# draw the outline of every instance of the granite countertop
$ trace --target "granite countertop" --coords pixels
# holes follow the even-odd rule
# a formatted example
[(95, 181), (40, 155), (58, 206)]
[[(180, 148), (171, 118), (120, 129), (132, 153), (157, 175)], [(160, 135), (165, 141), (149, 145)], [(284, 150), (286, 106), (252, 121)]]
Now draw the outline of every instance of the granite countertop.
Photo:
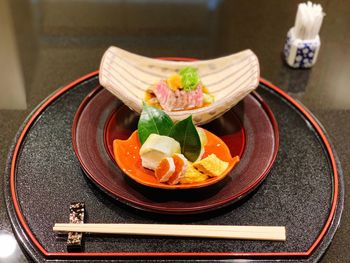
[[(146, 4), (142, 1), (72, 1), (68, 0), (56, 1), (45, 0), (33, 1), (18, 0), (13, 2), (8, 0), (0, 2), (0, 26), (4, 32), (0, 47), (0, 91), (0, 121), (1, 125), (0, 142), (0, 166), (3, 172), (9, 148), (17, 131), (28, 114), (44, 99), (57, 89), (90, 72), (97, 70), (102, 54), (111, 44), (136, 53), (152, 57), (168, 56), (189, 57), (208, 59), (233, 53), (248, 48), (252, 49), (259, 58), (261, 69), (261, 76), (276, 85), (301, 102), (317, 117), (326, 129), (340, 160), (344, 174), (345, 196), (345, 205), (340, 225), (329, 248), (320, 262), (346, 262), (350, 257), (348, 234), (350, 230), (350, 216), (347, 189), (349, 185), (349, 170), (350, 142), (348, 138), (350, 127), (350, 90), (346, 81), (350, 80), (348, 72), (350, 60), (350, 31), (348, 31), (350, 3), (339, 0), (319, 0), (327, 14), (320, 34), (321, 42), (321, 50), (316, 64), (311, 70), (297, 70), (289, 68), (282, 60), (282, 51), (287, 32), (294, 22), (298, 1), (227, 1), (194, 1), (150, 1)], [(2, 193), (0, 199), (0, 234), (13, 236)], [(27, 261), (19, 247), (14, 247), (15, 253), (7, 258), (7, 262)], [(0, 189), (4, 181), (0, 180)]]

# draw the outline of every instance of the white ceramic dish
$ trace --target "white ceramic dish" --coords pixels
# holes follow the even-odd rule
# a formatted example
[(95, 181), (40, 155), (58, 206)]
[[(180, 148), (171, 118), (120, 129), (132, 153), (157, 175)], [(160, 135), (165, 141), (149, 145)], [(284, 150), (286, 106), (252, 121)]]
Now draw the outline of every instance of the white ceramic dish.
[(186, 118), (192, 113), (194, 124), (204, 124), (220, 116), (230, 109), (258, 86), (260, 73), (258, 60), (255, 54), (251, 50), (247, 50), (224, 57), (209, 60), (187, 61), (170, 61), (150, 58), (131, 53), (116, 47), (110, 47), (104, 54), (101, 62), (99, 78), (100, 84), (121, 100), (129, 107), (137, 112), (141, 112), (145, 91), (153, 84), (163, 79), (167, 79), (171, 74), (186, 66), (191, 66), (197, 68), (202, 82), (215, 97), (215, 102), (208, 106), (191, 110), (168, 112), (167, 113), (175, 122)]

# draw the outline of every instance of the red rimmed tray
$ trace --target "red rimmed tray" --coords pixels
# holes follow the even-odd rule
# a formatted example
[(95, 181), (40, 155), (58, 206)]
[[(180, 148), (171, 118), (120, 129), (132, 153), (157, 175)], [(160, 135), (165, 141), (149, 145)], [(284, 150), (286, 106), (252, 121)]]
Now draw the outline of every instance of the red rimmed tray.
[(72, 136), (73, 147), (82, 167), (89, 178), (100, 188), (108, 194), (120, 201), (137, 208), (154, 212), (172, 214), (188, 214), (204, 212), (220, 208), (240, 199), (249, 193), (259, 185), (267, 175), (276, 157), (278, 146), (278, 131), (277, 122), (267, 104), (255, 93), (250, 94), (239, 104), (221, 117), (204, 126), (203, 127), (222, 138), (232, 152), (232, 157), (241, 153), (241, 159), (238, 165), (221, 181), (214, 185), (203, 188), (171, 191), (143, 186), (131, 181), (116, 164), (110, 153), (110, 145), (114, 139), (126, 139), (137, 129), (138, 115), (130, 110), (110, 93), (101, 87), (97, 87), (82, 103), (77, 112), (73, 123)]
[(183, 259), (189, 257), (193, 259), (227, 259), (242, 258), (267, 261), (312, 262), (319, 260), (331, 241), (339, 223), (342, 210), (344, 197), (342, 176), (340, 164), (324, 131), (315, 118), (297, 102), (275, 86), (262, 80), (258, 89), (259, 94), (268, 101), (280, 125), (280, 149), (274, 166), (266, 180), (253, 194), (238, 206), (230, 206), (218, 212), (186, 217), (185, 221), (206, 224), (256, 224), (263, 225), (272, 224), (287, 225), (287, 242), (269, 242), (187, 239), (154, 238), (112, 237), (87, 237), (84, 253), (67, 253), (65, 249), (65, 239), (57, 239), (56, 234), (51, 231), (53, 223), (67, 221), (67, 204), (73, 200), (85, 200), (88, 206), (89, 222), (110, 222), (159, 223), (182, 222), (176, 217), (160, 217), (125, 207), (117, 202), (113, 203), (85, 180), (71, 147), (71, 123), (74, 113), (80, 102), (97, 83), (96, 72), (78, 80), (52, 95), (30, 115), (23, 125), (10, 152), (5, 177), (5, 200), (12, 225), (20, 243), (33, 259), (39, 262), (57, 260), (68, 262), (74, 259), (86, 262), (94, 260), (121, 260), (133, 258), (144, 259)]

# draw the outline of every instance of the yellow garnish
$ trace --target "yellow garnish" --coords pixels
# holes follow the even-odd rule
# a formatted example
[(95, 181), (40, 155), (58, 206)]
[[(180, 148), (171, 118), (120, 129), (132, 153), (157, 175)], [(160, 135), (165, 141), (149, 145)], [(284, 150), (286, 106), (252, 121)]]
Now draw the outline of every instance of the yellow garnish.
[(206, 86), (203, 85), (202, 88), (203, 93), (207, 93), (208, 95), (209, 91)]
[(204, 93), (203, 96), (203, 101), (204, 105), (209, 105), (213, 103), (214, 101), (214, 97), (212, 95)]
[(208, 176), (207, 175), (200, 172), (196, 169), (194, 168), (192, 163), (188, 162), (188, 166), (184, 175), (181, 177), (180, 182), (181, 184), (196, 183), (202, 182), (206, 180), (207, 180)]
[(211, 177), (220, 176), (227, 168), (229, 164), (230, 163), (221, 160), (214, 154), (210, 154), (210, 155), (203, 159), (199, 161), (194, 163), (193, 165), (196, 169), (205, 174), (206, 174)]
[(167, 83), (171, 90), (176, 91), (178, 89), (182, 89), (182, 85), (181, 82), (182, 84), (181, 76), (177, 74), (173, 74), (175, 75), (171, 75), (167, 80)]

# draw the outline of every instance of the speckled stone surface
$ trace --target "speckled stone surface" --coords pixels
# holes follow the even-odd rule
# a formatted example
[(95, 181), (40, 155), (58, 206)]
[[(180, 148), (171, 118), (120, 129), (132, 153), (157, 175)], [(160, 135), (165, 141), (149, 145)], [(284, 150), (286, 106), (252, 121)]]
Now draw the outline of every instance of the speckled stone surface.
[[(279, 242), (226, 240), (215, 240), (150, 237), (97, 236), (87, 235), (85, 239), (85, 251), (152, 252), (286, 252), (304, 252), (311, 246), (322, 228), (329, 213), (332, 194), (332, 174), (330, 165), (321, 142), (302, 115), (277, 95), (260, 86), (258, 92), (267, 102), (274, 113), (279, 125), (280, 139), (280, 146), (276, 161), (269, 175), (259, 188), (246, 198), (238, 203), (216, 211), (199, 215), (185, 216), (173, 216), (160, 215), (139, 211), (117, 202), (108, 197), (86, 178), (81, 169), (72, 149), (71, 142), (71, 125), (76, 110), (82, 100), (97, 83), (97, 79), (92, 79), (72, 89), (56, 100), (41, 114), (27, 135), (19, 156), (16, 177), (17, 193), (21, 208), (30, 228), (44, 248), (50, 252), (66, 252), (66, 238), (59, 239), (52, 231), (53, 224), (57, 222), (68, 222), (68, 207), (71, 202), (84, 201), (86, 205), (87, 217), (86, 223), (165, 223), (208, 224), (263, 225), (282, 225), (287, 227), (287, 242)], [(336, 219), (323, 243), (307, 261), (314, 261), (320, 257), (329, 243), (338, 223)], [(23, 238), (23, 243), (34, 257), (39, 256), (31, 247), (23, 233), (16, 223), (8, 194), (6, 200), (17, 234)]]

